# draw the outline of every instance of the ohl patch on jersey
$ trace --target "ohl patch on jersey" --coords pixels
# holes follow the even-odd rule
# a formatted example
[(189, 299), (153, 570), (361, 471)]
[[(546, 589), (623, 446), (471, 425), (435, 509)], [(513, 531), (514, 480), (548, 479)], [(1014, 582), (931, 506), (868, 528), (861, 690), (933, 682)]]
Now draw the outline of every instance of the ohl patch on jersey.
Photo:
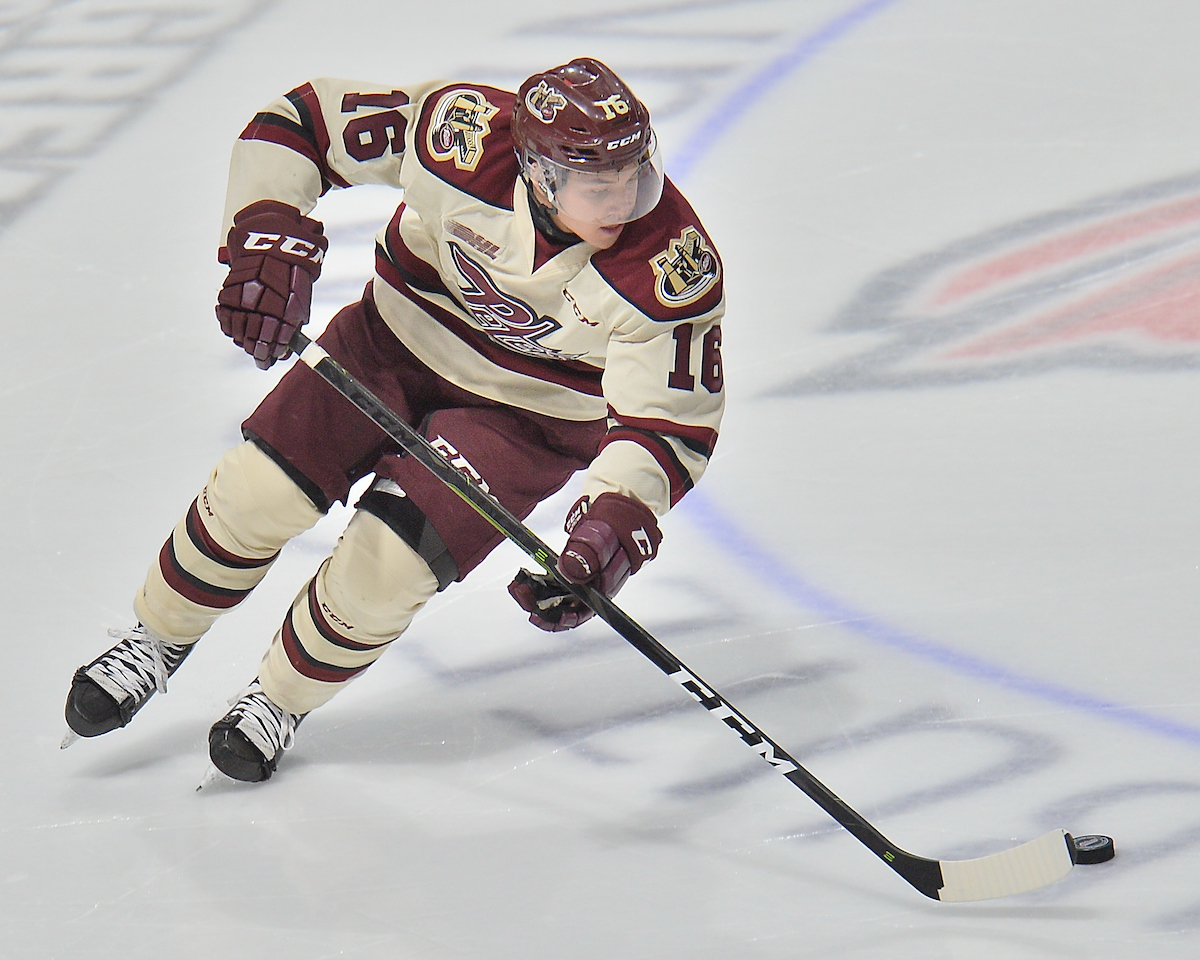
[(698, 300), (707, 293), (720, 278), (721, 270), (719, 260), (695, 226), (688, 226), (678, 238), (671, 240), (666, 250), (652, 258), (649, 262), (656, 276), (655, 291), (657, 299), (664, 305), (670, 307), (686, 306)]
[(499, 108), (490, 103), (479, 91), (468, 89), (454, 89), (445, 93), (437, 103), (428, 131), (428, 150), (438, 160), (452, 160), (459, 170), (474, 172), (483, 154), (483, 141), (491, 132), (490, 120), (499, 112)]

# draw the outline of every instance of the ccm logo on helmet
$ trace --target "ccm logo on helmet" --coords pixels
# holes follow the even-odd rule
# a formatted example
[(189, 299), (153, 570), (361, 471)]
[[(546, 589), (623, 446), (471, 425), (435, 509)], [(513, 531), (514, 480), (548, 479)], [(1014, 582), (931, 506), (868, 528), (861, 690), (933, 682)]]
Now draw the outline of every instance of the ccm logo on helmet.
[(622, 139), (608, 143), (606, 150), (611, 151), (631, 144), (641, 139), (643, 131), (639, 130), (638, 131)]
[(244, 244), (244, 249), (252, 251), (263, 251), (277, 248), (281, 253), (305, 259), (309, 259), (316, 263), (322, 262), (324, 252), (314, 244), (299, 238), (272, 233), (250, 232)]

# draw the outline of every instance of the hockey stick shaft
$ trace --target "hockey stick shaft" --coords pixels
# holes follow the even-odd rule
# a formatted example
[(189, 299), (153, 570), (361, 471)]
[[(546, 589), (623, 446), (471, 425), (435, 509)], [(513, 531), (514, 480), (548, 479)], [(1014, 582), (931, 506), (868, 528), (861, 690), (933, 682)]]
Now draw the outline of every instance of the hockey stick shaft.
[(588, 606), (628, 642), (735, 733), (750, 748), (824, 809), (828, 814), (922, 894), (937, 900), (944, 881), (940, 862), (902, 851), (801, 765), (797, 761), (608, 598), (595, 589), (568, 581), (557, 571), (557, 554), (523, 523), (468, 476), (456, 468), (413, 427), (399, 417), (324, 350), (299, 331), (290, 344), (301, 360), (412, 456), (477, 511), (502, 534), (517, 545), (563, 587)]

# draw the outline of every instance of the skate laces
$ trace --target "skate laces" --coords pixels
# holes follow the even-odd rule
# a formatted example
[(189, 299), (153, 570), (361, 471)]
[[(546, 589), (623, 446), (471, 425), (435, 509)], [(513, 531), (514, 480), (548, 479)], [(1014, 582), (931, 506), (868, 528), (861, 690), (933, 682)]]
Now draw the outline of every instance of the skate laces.
[(154, 691), (166, 693), (168, 678), (181, 661), (188, 650), (188, 646), (169, 643), (153, 636), (142, 625), (127, 629), (108, 629), (108, 636), (121, 641), (86, 670), (87, 674), (119, 700), (130, 697), (140, 701)]
[(300, 718), (274, 703), (263, 690), (259, 682), (255, 679), (240, 695), (230, 702), (234, 706), (224, 719), (245, 735), (260, 751), (266, 760), (271, 761), (280, 750), (290, 750), (295, 743), (295, 730)]

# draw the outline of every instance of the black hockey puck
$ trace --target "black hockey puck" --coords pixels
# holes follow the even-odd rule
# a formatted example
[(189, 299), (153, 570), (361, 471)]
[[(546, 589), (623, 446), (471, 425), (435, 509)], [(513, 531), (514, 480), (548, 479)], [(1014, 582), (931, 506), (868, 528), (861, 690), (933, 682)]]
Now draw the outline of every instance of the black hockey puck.
[(1087, 835), (1072, 838), (1075, 864), (1092, 864), (1105, 862), (1115, 858), (1115, 849), (1113, 839), (1107, 836), (1099, 835)]

